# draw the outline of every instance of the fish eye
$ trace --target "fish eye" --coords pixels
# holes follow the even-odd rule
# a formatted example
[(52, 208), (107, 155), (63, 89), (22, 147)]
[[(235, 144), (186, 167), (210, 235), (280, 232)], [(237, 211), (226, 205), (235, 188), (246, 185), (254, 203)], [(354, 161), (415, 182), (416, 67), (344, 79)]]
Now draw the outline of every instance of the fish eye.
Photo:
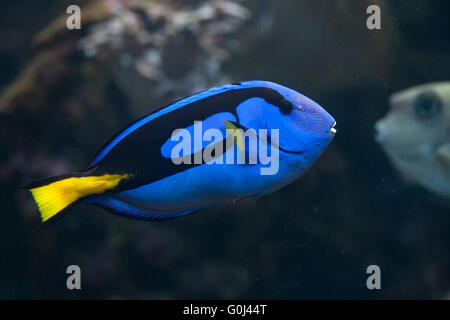
[(294, 106), (293, 105), (289, 100), (282, 100), (279, 106), (280, 112), (283, 114), (287, 115), (291, 113), (293, 109)]
[(415, 99), (414, 106), (415, 112), (417, 116), (423, 119), (428, 119), (433, 117), (437, 115), (441, 111), (442, 107), (442, 103), (438, 96), (431, 92), (426, 92), (421, 94)]

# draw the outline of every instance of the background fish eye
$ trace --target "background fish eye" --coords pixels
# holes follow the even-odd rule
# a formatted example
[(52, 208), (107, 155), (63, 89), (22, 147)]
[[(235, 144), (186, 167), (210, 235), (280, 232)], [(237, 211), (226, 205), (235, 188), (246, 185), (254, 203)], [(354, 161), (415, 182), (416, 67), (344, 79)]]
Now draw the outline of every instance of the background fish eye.
[(414, 104), (414, 109), (417, 116), (422, 119), (429, 119), (434, 117), (439, 114), (442, 108), (442, 103), (439, 97), (435, 94), (431, 92), (424, 92), (416, 97)]
[(280, 112), (283, 114), (287, 115), (291, 113), (293, 109), (293, 104), (288, 100), (282, 100), (279, 106)]

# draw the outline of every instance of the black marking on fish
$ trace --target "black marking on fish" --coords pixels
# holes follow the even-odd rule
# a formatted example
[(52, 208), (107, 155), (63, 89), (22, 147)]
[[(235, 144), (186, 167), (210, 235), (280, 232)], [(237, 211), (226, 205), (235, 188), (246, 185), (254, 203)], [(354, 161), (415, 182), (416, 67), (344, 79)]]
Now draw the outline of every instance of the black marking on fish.
[(98, 163), (92, 175), (115, 174), (133, 174), (131, 178), (122, 180), (113, 191), (117, 192), (136, 188), (159, 180), (194, 167), (200, 164), (173, 164), (172, 159), (164, 158), (161, 154), (161, 145), (170, 138), (173, 131), (180, 128), (185, 128), (194, 124), (194, 121), (202, 121), (215, 114), (223, 112), (229, 112), (235, 115), (237, 106), (246, 100), (257, 97), (264, 99), (268, 104), (277, 105), (285, 98), (279, 92), (271, 88), (263, 87), (251, 87), (249, 88), (237, 89), (219, 93), (188, 104), (178, 109), (164, 114), (131, 132), (109, 151), (107, 155)]

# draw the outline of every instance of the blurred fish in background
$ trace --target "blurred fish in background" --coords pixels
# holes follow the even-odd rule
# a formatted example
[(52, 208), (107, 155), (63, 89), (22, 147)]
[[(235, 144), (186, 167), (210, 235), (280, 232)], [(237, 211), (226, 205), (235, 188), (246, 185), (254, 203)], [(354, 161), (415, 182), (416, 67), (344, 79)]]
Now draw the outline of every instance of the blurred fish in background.
[(444, 197), (450, 197), (450, 82), (438, 82), (413, 87), (394, 94), (389, 98), (390, 109), (387, 115), (376, 123), (376, 140), (383, 148), (396, 168), (406, 180), (418, 184), (435, 193)]

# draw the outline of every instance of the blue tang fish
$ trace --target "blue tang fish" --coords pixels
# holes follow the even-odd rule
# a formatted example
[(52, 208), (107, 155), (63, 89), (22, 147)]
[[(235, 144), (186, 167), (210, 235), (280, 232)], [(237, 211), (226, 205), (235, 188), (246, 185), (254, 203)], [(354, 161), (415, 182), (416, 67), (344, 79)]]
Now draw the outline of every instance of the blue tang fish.
[(213, 88), (178, 101), (160, 109), (140, 119), (113, 137), (84, 170), (70, 174), (33, 182), (25, 187), (31, 192), (40, 212), (42, 222), (46, 222), (82, 201), (120, 215), (143, 220), (163, 220), (183, 216), (203, 209), (235, 202), (244, 199), (259, 197), (279, 189), (300, 177), (312, 164), (332, 140), (336, 132), (334, 119), (319, 105), (305, 96), (293, 90), (275, 83), (264, 81), (247, 81)]

